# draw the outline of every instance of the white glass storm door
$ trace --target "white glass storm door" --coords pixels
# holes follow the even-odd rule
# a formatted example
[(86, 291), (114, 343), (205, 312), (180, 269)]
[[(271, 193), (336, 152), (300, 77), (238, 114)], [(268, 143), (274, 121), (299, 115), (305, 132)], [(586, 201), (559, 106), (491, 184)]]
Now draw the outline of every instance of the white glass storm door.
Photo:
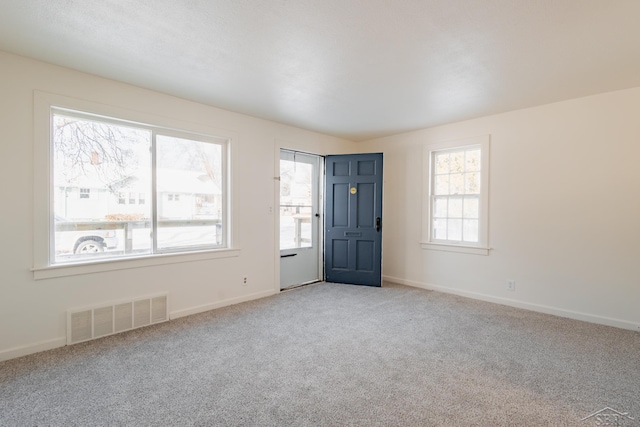
[(320, 188), (320, 156), (313, 155), (286, 150), (280, 150), (280, 289), (321, 280), (320, 261), (320, 250), (321, 246), (319, 228), (321, 215), (319, 210)]

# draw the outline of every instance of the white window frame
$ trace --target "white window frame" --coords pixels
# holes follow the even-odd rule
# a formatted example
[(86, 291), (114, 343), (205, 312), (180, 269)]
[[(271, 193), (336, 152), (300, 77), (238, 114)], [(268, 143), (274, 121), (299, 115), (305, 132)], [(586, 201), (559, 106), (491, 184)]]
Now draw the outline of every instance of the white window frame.
[[(237, 137), (234, 132), (197, 123), (181, 121), (119, 107), (34, 90), (34, 237), (33, 272), (35, 280), (66, 276), (174, 263), (178, 263), (240, 256), (240, 249), (233, 246), (236, 233), (233, 217), (235, 198), (233, 192), (233, 184), (236, 168), (233, 162), (232, 150), (233, 142)], [(223, 247), (190, 251), (147, 254), (136, 256), (117, 258), (106, 258), (66, 264), (53, 264), (50, 255), (52, 250), (53, 212), (52, 181), (53, 177), (51, 132), (52, 128), (52, 110), (68, 110), (81, 112), (86, 115), (94, 115), (103, 118), (115, 118), (119, 121), (139, 125), (151, 126), (186, 135), (194, 134), (194, 139), (210, 136), (218, 140), (226, 140), (223, 163), (226, 167), (226, 180), (223, 191), (226, 196), (224, 207)]]
[[(423, 170), (424, 174), (423, 181), (424, 185), (423, 198), (423, 224), (421, 248), (425, 249), (481, 255), (488, 255), (490, 250), (489, 243), (489, 168), (490, 146), (490, 134), (463, 139), (425, 146), (423, 152)], [(468, 149), (477, 146), (481, 151), (480, 189), (479, 200), (479, 219), (478, 242), (452, 242), (433, 239), (432, 234), (433, 227), (434, 175), (434, 160), (437, 153), (459, 149)]]

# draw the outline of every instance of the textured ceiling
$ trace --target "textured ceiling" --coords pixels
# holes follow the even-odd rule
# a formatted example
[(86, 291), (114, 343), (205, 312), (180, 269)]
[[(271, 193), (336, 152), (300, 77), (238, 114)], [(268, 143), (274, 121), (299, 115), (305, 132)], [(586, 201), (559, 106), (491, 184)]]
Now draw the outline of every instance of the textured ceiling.
[(640, 0), (168, 0), (0, 0), (0, 49), (234, 111), (358, 141), (520, 108), (640, 85)]

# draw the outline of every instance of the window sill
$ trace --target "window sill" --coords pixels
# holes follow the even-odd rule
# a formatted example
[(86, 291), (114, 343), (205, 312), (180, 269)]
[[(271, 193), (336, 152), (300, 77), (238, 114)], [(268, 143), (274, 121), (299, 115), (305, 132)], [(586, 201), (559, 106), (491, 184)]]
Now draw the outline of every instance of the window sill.
[(238, 257), (240, 254), (240, 249), (221, 249), (177, 254), (159, 254), (128, 258), (123, 258), (111, 260), (102, 260), (93, 262), (37, 267), (32, 268), (33, 275), (35, 280), (45, 279), (102, 272), (169, 264), (199, 261), (223, 258)]
[(421, 245), (422, 249), (442, 251), (460, 253), (472, 254), (479, 255), (488, 256), (491, 248), (486, 247), (468, 246), (440, 243), (426, 242), (422, 242)]

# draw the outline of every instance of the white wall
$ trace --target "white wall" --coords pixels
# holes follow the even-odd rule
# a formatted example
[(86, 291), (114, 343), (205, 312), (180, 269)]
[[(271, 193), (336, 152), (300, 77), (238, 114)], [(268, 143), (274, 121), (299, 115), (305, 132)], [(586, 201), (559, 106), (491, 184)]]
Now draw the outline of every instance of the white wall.
[[(275, 238), (275, 215), (268, 212), (271, 206), (275, 214), (275, 158), (281, 145), (321, 154), (355, 151), (355, 143), (215, 108), (51, 65), (0, 52), (0, 95), (1, 142), (0, 147), (0, 178), (3, 183), (1, 192), (0, 253), (0, 360), (62, 345), (65, 341), (66, 325), (65, 310), (166, 291), (170, 293), (172, 314), (181, 314), (272, 294), (278, 290), (276, 263), (278, 259)], [(48, 92), (154, 115), (230, 130), (237, 138), (233, 141), (232, 150), (237, 168), (234, 183), (235, 211), (233, 216), (237, 233), (234, 246), (241, 250), (238, 257), (154, 266), (41, 280), (34, 280), (31, 270), (33, 266), (34, 169), (33, 165), (34, 105), (34, 90)], [(241, 286), (242, 276), (248, 276), (248, 286)]]
[[(385, 156), (384, 249), (383, 274), (390, 280), (631, 329), (640, 330), (640, 87), (491, 116), (360, 143), (360, 151), (383, 151)], [(426, 250), (420, 248), (422, 177), (422, 150), (425, 145), (491, 133), (489, 246), (493, 248), (489, 256), (482, 256)], [(516, 280), (516, 292), (506, 291), (506, 279)]]

